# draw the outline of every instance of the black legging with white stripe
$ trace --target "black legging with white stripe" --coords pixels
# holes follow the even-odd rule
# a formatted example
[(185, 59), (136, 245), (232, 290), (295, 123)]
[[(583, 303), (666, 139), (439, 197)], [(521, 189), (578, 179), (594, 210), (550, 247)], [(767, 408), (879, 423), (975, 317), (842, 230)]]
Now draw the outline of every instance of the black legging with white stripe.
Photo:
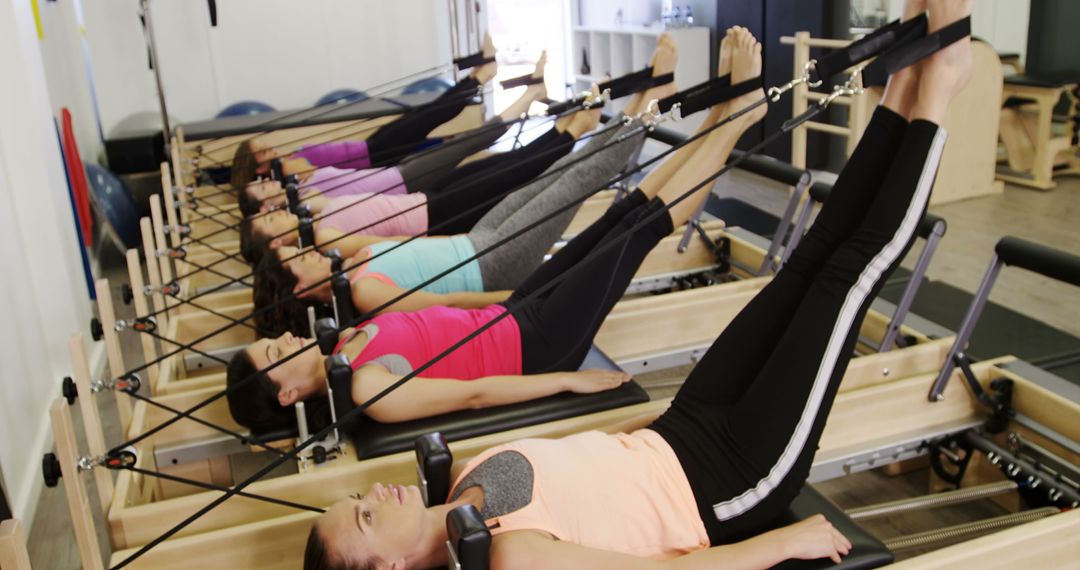
[(925, 210), (945, 141), (945, 131), (929, 121), (907, 121), (885, 108), (878, 108), (816, 221), (779, 274), (738, 314), (692, 371), (669, 409), (651, 427), (671, 444), (689, 480), (712, 544), (731, 543), (759, 533), (784, 511), (805, 483), (831, 405), (854, 349), (860, 325), (873, 298), (913, 242), (917, 225)]

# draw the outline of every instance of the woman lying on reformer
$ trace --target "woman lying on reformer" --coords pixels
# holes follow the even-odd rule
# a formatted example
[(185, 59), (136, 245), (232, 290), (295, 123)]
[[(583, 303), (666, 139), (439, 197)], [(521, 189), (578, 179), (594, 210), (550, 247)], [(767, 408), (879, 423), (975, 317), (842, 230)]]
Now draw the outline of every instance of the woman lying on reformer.
[[(946, 137), (941, 127), (947, 106), (971, 74), (970, 40), (966, 37), (891, 77), (883, 100), (811, 229), (798, 245), (785, 266), (725, 330), (688, 377), (667, 411), (657, 418), (552, 440), (524, 440), (490, 449), (473, 458), (456, 477), (449, 504), (426, 508), (416, 487), (373, 485), (367, 494), (338, 502), (312, 527), (304, 568), (428, 568), (446, 564), (446, 513), (466, 503), (476, 506), (492, 531), (491, 564), (492, 569), (570, 568), (671, 569), (694, 568), (767, 568), (787, 559), (830, 558), (838, 564), (852, 545), (820, 515), (786, 527), (768, 530), (804, 485), (833, 399), (857, 341), (858, 327), (877, 291), (908, 250), (926, 206)], [(972, 0), (931, 0), (929, 21), (931, 32), (968, 16)], [(926, 5), (909, 0), (909, 13)], [(597, 267), (589, 276), (615, 274)]]
[(237, 146), (231, 166), (230, 183), (234, 189), (241, 190), (258, 175), (268, 175), (271, 161), (275, 158), (283, 158), (283, 171), (286, 175), (305, 172), (326, 165), (355, 169), (394, 164), (424, 143), (427, 136), (439, 126), (455, 118), (469, 105), (474, 104), (478, 89), (497, 75), (495, 48), (489, 34), (485, 34), (481, 64), (473, 68), (470, 74), (431, 102), (409, 111), (393, 121), (380, 127), (364, 140), (328, 145), (310, 145), (286, 158), (256, 136), (242, 142)]
[[(543, 295), (543, 301), (499, 322), (425, 372), (422, 380), (406, 384), (366, 411), (374, 421), (399, 422), (461, 410), (522, 402), (566, 391), (589, 393), (615, 388), (630, 378), (623, 373), (595, 370), (575, 372), (582, 363), (603, 320), (622, 295), (647, 253), (693, 214), (710, 193), (709, 184), (630, 235), (627, 230), (723, 166), (740, 135), (765, 113), (764, 107), (737, 118), (679, 149), (642, 181), (639, 188), (612, 206), (604, 215), (533, 272), (511, 295), (507, 306), (560, 278), (589, 254), (610, 241), (628, 235), (625, 245), (608, 249), (589, 263), (588, 272), (575, 272)], [(365, 401), (469, 333), (506, 312), (506, 306), (499, 304), (467, 310), (437, 306), (410, 313), (386, 313), (342, 333), (336, 351), (347, 356), (353, 365), (352, 401)], [(235, 355), (227, 369), (229, 408), (237, 422), (259, 432), (284, 427), (295, 421), (291, 405), (299, 401), (326, 402), (325, 357), (310, 349), (243, 384), (235, 385), (312, 342), (287, 333), (276, 339), (262, 339)], [(757, 77), (760, 70), (760, 47), (746, 41), (745, 56), (732, 63), (733, 82)], [(713, 122), (727, 115), (726, 109), (739, 109), (760, 96), (760, 90), (712, 109)]]
[[(360, 165), (350, 157), (354, 147), (363, 145), (362, 141), (329, 142), (304, 148), (283, 161), (283, 172), (296, 175), (300, 199), (315, 213), (322, 211), (327, 199), (376, 192), (391, 194), (405, 194), (405, 169), (413, 183), (407, 186), (414, 192), (418, 181), (423, 180), (429, 189), (435, 189), (469, 173), (467, 169), (457, 173), (458, 165), (495, 143), (509, 128), (513, 121), (529, 111), (530, 104), (547, 96), (543, 81), (543, 72), (546, 61), (546, 52), (540, 58), (525, 90), (518, 99), (497, 116), (481, 127), (454, 135), (441, 144), (404, 157), (394, 165), (373, 168)], [(237, 197), (241, 211), (245, 216), (286, 205), (287, 199), (280, 180), (260, 179), (247, 184)], [(408, 115), (414, 122), (423, 116), (423, 112), (417, 111)], [(267, 149), (265, 156), (277, 156), (275, 149)]]
[[(599, 124), (600, 108), (580, 111), (557, 119), (554, 127), (520, 148), (484, 158), (454, 169), (441, 179), (429, 175), (432, 169), (428, 160), (413, 161), (400, 168), (401, 177), (400, 190), (387, 186), (372, 193), (310, 201), (311, 205), (321, 208), (314, 222), (316, 244), (333, 240), (344, 255), (352, 255), (362, 247), (381, 240), (371, 240), (370, 236), (409, 236), (427, 232), (429, 227), (439, 227), (437, 234), (450, 235), (467, 232), (489, 208), (477, 208), (506, 190), (526, 183), (572, 150), (575, 141)], [(267, 250), (298, 243), (299, 216), (284, 210), (274, 210), (243, 219), (240, 230), (240, 248), (246, 259), (256, 263)]]
[[(506, 196), (466, 233), (445, 237), (419, 237), (405, 243), (390, 239), (365, 247), (343, 262), (351, 287), (351, 301), (358, 314), (371, 312), (407, 290), (431, 280), (440, 273), (466, 260), (472, 261), (382, 310), (387, 311), (413, 311), (437, 305), (466, 309), (481, 308), (504, 300), (543, 260), (545, 254), (560, 239), (578, 209), (574, 207), (552, 216), (557, 210), (584, 198), (625, 169), (629, 160), (643, 142), (645, 131), (639, 120), (621, 126), (621, 116), (614, 117), (612, 125), (593, 135), (582, 149), (557, 161), (539, 178)], [(307, 307), (313, 303), (331, 303), (331, 260), (312, 248), (304, 252), (292, 246), (282, 246), (263, 258), (255, 270), (253, 294), (256, 326), (270, 337), (288, 331), (304, 336), (308, 330)], [(475, 260), (475, 254), (528, 227), (532, 229)], [(337, 242), (325, 244), (324, 249), (336, 248)]]
[[(623, 170), (644, 140), (644, 128), (638, 119), (624, 124), (622, 112), (613, 117), (603, 129), (591, 135), (584, 147), (558, 161), (536, 180), (508, 195), (465, 234), (448, 237), (421, 237), (402, 245), (389, 239), (363, 248), (343, 264), (350, 278), (353, 305), (359, 313), (369, 313), (416, 286), (525, 228), (538, 224), (529, 231), (382, 310), (413, 311), (437, 305), (461, 308), (480, 308), (505, 299), (537, 266), (569, 225), (578, 208), (570, 208), (557, 215), (550, 215), (560, 208), (580, 200)], [(306, 308), (311, 302), (330, 302), (331, 261), (311, 251), (303, 253), (291, 246), (274, 249), (275, 256), (266, 256), (255, 271), (254, 302), (256, 327), (272, 336), (287, 331), (303, 337), (309, 331)], [(661, 35), (651, 65), (655, 77), (673, 72), (678, 51), (666, 33)], [(633, 116), (638, 108), (644, 113), (647, 100), (664, 98), (675, 87), (667, 85), (647, 89), (627, 105), (623, 113)], [(336, 248), (338, 243), (328, 243), (324, 249)]]

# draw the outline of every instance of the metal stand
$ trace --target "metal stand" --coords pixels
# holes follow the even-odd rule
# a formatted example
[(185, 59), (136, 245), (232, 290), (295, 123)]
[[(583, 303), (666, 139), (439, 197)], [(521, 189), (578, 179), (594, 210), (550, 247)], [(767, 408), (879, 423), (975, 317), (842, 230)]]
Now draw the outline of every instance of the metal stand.
[(165, 98), (156, 49), (149, 0), (139, 0), (139, 15), (143, 26), (144, 36), (147, 46), (150, 66), (154, 74), (157, 90), (165, 143), (166, 145), (170, 144), (171, 127), (168, 116)]

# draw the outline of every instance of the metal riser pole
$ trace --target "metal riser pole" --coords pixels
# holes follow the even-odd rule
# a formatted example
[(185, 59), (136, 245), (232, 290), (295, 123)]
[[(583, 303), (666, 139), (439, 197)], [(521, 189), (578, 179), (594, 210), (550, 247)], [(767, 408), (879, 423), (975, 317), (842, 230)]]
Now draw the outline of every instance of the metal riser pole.
[(850, 510), (845, 513), (853, 520), (866, 520), (884, 516), (888, 516), (910, 512), (959, 504), (1015, 491), (1017, 487), (1016, 483), (1009, 481), (1005, 481), (934, 494), (888, 502)]

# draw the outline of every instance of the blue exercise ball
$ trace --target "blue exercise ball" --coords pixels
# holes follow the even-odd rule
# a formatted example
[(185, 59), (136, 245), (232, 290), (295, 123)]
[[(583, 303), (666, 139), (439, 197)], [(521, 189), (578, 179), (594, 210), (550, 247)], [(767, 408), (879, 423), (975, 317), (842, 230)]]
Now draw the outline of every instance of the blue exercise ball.
[(258, 101), (242, 101), (232, 104), (220, 111), (215, 118), (220, 118), (249, 115), (255, 115), (267, 112), (272, 112), (276, 110), (269, 105)]
[(407, 95), (421, 93), (441, 93), (454, 85), (444, 77), (438, 76), (419, 79), (405, 87), (402, 93)]
[(345, 88), (335, 90), (328, 93), (319, 99), (314, 105), (319, 106), (334, 104), (343, 104), (357, 102), (366, 100), (370, 98), (366, 93), (352, 89)]
[(99, 219), (103, 221), (125, 248), (138, 248), (140, 243), (139, 213), (137, 205), (130, 191), (120, 178), (106, 168), (93, 163), (84, 163), (90, 190), (90, 202)]

